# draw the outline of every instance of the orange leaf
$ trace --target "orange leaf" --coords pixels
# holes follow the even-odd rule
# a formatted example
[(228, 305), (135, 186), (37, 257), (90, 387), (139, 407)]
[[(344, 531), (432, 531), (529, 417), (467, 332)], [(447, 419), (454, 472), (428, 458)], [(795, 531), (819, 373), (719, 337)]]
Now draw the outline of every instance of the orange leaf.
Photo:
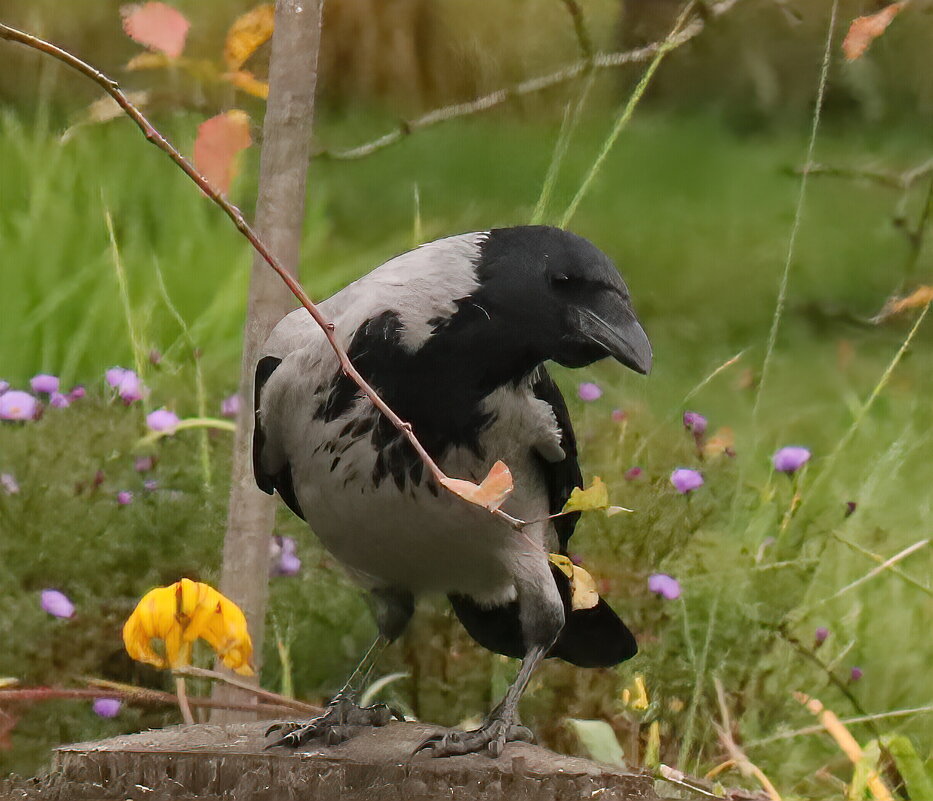
[(882, 322), (892, 316), (914, 309), (920, 309), (933, 302), (933, 286), (925, 285), (920, 287), (906, 297), (889, 299), (881, 311), (872, 321), (877, 323)]
[(258, 6), (237, 18), (231, 26), (227, 33), (224, 49), (224, 58), (228, 68), (232, 71), (238, 70), (260, 46), (271, 38), (274, 28), (274, 7), (271, 3)]
[(252, 72), (239, 70), (224, 74), (224, 78), (228, 80), (239, 89), (257, 97), (264, 99), (268, 98), (269, 87), (268, 83), (260, 80), (255, 77)]
[(904, 0), (891, 4), (875, 14), (856, 18), (851, 24), (842, 46), (845, 57), (849, 61), (853, 61), (861, 57), (875, 39), (882, 35), (898, 13), (907, 5), (908, 0)]
[(724, 454), (729, 455), (734, 455), (735, 436), (731, 427), (725, 426), (717, 430), (714, 435), (707, 440), (703, 445), (703, 454), (708, 458), (713, 458)]
[(242, 110), (232, 110), (211, 118), (200, 125), (194, 147), (194, 164), (216, 190), (225, 194), (228, 190), (237, 171), (236, 155), (251, 144), (249, 129), (249, 116)]
[(491, 511), (496, 511), (512, 491), (514, 487), (511, 473), (505, 462), (497, 461), (479, 485), (467, 480), (445, 477), (440, 481), (448, 489), (471, 503), (481, 506)]
[(183, 51), (190, 23), (181, 12), (161, 2), (149, 2), (142, 5), (128, 5), (121, 8), (124, 32), (133, 40), (150, 48), (161, 52), (172, 58), (178, 58)]

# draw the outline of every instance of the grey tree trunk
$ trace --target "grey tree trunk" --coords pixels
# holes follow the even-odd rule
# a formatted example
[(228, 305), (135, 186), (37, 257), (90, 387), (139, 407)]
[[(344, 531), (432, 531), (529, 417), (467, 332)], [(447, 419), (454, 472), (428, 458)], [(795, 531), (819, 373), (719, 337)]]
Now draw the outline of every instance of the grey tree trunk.
[[(264, 118), (256, 224), (259, 235), (284, 266), (297, 276), (312, 127), (323, 0), (277, 0), (275, 7), (275, 31), (272, 37), (268, 99)], [(269, 544), (274, 522), (275, 500), (258, 490), (252, 474), (251, 443), (253, 424), (253, 374), (260, 349), (274, 325), (296, 305), (293, 296), (257, 253), (253, 261), (244, 334), (239, 394), (241, 401), (234, 448), (227, 530), (224, 543), (220, 591), (244, 609), (254, 646), (257, 671), (261, 664), (268, 585)], [(216, 685), (213, 697), (242, 703), (252, 697), (237, 688)], [(249, 717), (247, 713), (222, 712), (211, 719), (228, 722)]]

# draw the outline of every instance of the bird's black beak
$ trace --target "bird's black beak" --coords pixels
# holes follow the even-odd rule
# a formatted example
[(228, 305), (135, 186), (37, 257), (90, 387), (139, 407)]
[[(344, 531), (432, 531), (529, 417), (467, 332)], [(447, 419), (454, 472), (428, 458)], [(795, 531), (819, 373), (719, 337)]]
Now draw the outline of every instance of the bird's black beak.
[(652, 349), (646, 334), (627, 301), (598, 312), (588, 308), (579, 308), (580, 318), (579, 322), (581, 333), (593, 342), (601, 346), (611, 356), (627, 367), (641, 374), (649, 374), (652, 364)]

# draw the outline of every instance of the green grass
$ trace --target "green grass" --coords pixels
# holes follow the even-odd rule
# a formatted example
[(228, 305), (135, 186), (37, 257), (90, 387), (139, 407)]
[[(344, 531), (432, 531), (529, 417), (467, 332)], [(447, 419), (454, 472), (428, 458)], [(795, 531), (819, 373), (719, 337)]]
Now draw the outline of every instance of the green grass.
[[(547, 744), (578, 751), (565, 717), (602, 717), (613, 723), (629, 758), (637, 763), (649, 721), (661, 721), (662, 761), (696, 772), (711, 768), (720, 756), (713, 678), (722, 680), (748, 755), (787, 793), (819, 798), (839, 792), (815, 773), (823, 765), (847, 781), (852, 771), (827, 737), (805, 736), (754, 743), (813, 722), (790, 693), (811, 692), (844, 717), (857, 713), (851, 701), (777, 631), (779, 626), (810, 649), (816, 626), (829, 626), (832, 636), (817, 653), (844, 680), (856, 664), (865, 676), (849, 689), (871, 714), (929, 704), (931, 548), (925, 546), (898, 566), (921, 587), (888, 570), (827, 602), (876, 563), (842, 539), (888, 558), (930, 534), (931, 327), (927, 323), (844, 448), (833, 455), (907, 334), (910, 320), (879, 327), (861, 325), (899, 284), (908, 246), (890, 220), (896, 198), (878, 188), (814, 177), (791, 271), (788, 303), (756, 425), (751, 412), (798, 188), (786, 170), (804, 156), (803, 131), (742, 137), (712, 118), (644, 114), (624, 132), (574, 219), (574, 228), (612, 254), (625, 275), (655, 348), (655, 370), (648, 381), (608, 363), (555, 375), (571, 401), (587, 476), (601, 475), (632, 516), (588, 516), (572, 544), (642, 641), (639, 657), (615, 670), (585, 671), (549, 663), (534, 681), (523, 711)], [(89, 384), (92, 397), (30, 425), (0, 425), (0, 471), (15, 472), (23, 492), (0, 498), (0, 672), (33, 683), (66, 682), (88, 674), (163, 686), (166, 677), (134, 667), (122, 653), (118, 628), (137, 597), (152, 585), (186, 575), (216, 582), (224, 520), (230, 435), (209, 438), (214, 488), (203, 487), (196, 434), (188, 432), (158, 445), (157, 492), (145, 493), (132, 462), (145, 411), (106, 402), (102, 370), (157, 349), (166, 355), (158, 367), (142, 361), (153, 392), (145, 408), (167, 405), (188, 416), (198, 409), (191, 343), (200, 348), (209, 414), (235, 386), (249, 249), (223, 216), (124, 121), (82, 131), (66, 145), (8, 109), (0, 114), (0, 219), (4, 288), (0, 296), (0, 376), (21, 385), (39, 370)], [(301, 277), (314, 297), (323, 297), (412, 243), (416, 185), (424, 238), (527, 221), (537, 200), (558, 129), (501, 114), (431, 129), (362, 162), (315, 162)], [(283, 512), (279, 531), (299, 537), (305, 580), (273, 580), (271, 614), (290, 647), (295, 691), (303, 697), (322, 697), (337, 688), (373, 630), (362, 599), (308, 534)], [(441, 604), (429, 603), (379, 669), (411, 673), (386, 692), (421, 717), (450, 724), (483, 714), (514, 666), (471, 645)], [(54, 743), (162, 724), (172, 714), (128, 712), (114, 721), (100, 721), (78, 702), (25, 709), (0, 770), (34, 771)], [(854, 131), (828, 126), (816, 144), (819, 161), (909, 166), (928, 156), (922, 138), (910, 130)], [(584, 119), (565, 159), (546, 218), (559, 220), (610, 128), (608, 114)], [(700, 461), (679, 417), (689, 407), (734, 430), (737, 456)], [(770, 454), (782, 444), (808, 445), (815, 457), (796, 485), (804, 505), (782, 526), (795, 486), (770, 470)], [(380, 129), (373, 117), (322, 121), (321, 141), (346, 144)], [(908, 733), (925, 759), (932, 751), (929, 714), (878, 721), (880, 731)], [(71, 622), (53, 621), (38, 609), (37, 592), (55, 586), (74, 597), (81, 613)], [(647, 592), (646, 577), (657, 570), (675, 575), (685, 588), (682, 601), (665, 602)], [(667, 479), (677, 465), (702, 469), (707, 484), (688, 499), (676, 495)], [(646, 714), (625, 708), (619, 695), (636, 674), (644, 674), (652, 704)], [(104, 217), (110, 210), (138, 348), (134, 351)], [(181, 116), (159, 122), (189, 151), (196, 120)], [(256, 153), (250, 153), (232, 199), (244, 202), (254, 194)], [(270, 632), (263, 682), (276, 689), (283, 679)], [(576, 384), (596, 380), (605, 394), (591, 405), (576, 400)], [(158, 287), (158, 267), (173, 305), (190, 330), (189, 340)], [(118, 509), (114, 492), (134, 489), (137, 502)], [(97, 468), (107, 479), (95, 494), (87, 488)], [(931, 278), (930, 253), (922, 252), (919, 275)], [(718, 367), (741, 351), (740, 361), (705, 382)], [(634, 464), (646, 471), (637, 482), (622, 479)], [(863, 744), (875, 735), (858, 724), (851, 729)], [(626, 424), (610, 420), (616, 407), (628, 411)], [(843, 518), (849, 500), (859, 503), (855, 515)]]

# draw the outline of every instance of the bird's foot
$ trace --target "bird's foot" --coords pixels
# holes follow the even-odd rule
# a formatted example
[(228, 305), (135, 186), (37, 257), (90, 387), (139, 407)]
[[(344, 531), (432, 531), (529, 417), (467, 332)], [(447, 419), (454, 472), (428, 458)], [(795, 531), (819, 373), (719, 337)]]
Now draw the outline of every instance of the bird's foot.
[(266, 749), (277, 746), (298, 747), (316, 739), (323, 739), (325, 745), (336, 745), (349, 739), (359, 733), (362, 728), (384, 726), (394, 717), (405, 720), (401, 714), (383, 703), (361, 708), (350, 695), (338, 694), (328, 705), (323, 715), (306, 722), (285, 722), (274, 724), (267, 729), (266, 736), (276, 735), (275, 739), (267, 744)]
[(468, 731), (452, 731), (427, 737), (414, 751), (413, 756), (423, 751), (429, 751), (432, 757), (446, 757), (487, 751), (490, 756), (497, 757), (503, 752), (506, 743), (519, 741), (533, 743), (535, 739), (533, 733), (526, 727), (501, 718), (492, 717), (479, 729)]

